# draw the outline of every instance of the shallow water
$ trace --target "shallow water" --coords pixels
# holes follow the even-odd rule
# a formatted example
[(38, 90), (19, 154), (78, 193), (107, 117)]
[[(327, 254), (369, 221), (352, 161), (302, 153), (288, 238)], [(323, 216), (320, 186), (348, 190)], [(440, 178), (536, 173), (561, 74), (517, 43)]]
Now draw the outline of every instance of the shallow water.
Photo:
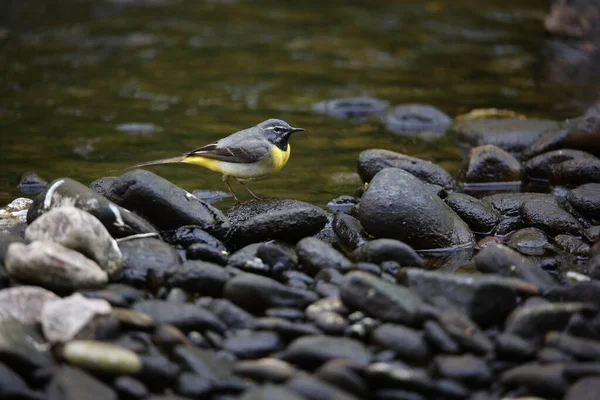
[[(377, 120), (355, 122), (312, 113), (311, 105), (327, 98), (366, 95), (388, 100), (392, 105), (417, 102), (435, 105), (452, 117), (475, 108), (506, 107), (528, 116), (558, 119), (580, 114), (599, 91), (600, 85), (556, 81), (544, 52), (547, 41), (542, 22), (548, 6), (547, 0), (521, 1), (495, 0), (472, 7), (470, 1), (306, 1), (300, 2), (213, 0), (131, 0), (59, 2), (4, 0), (0, 18), (0, 152), (3, 162), (0, 171), (0, 206), (21, 194), (16, 187), (22, 174), (31, 170), (48, 181), (67, 175), (86, 184), (98, 177), (121, 174), (128, 164), (177, 155), (274, 116), (307, 130), (291, 138), (292, 156), (284, 171), (269, 180), (255, 183), (252, 188), (263, 196), (298, 198), (323, 206), (337, 195), (353, 193), (360, 183), (354, 169), (359, 152), (369, 148), (386, 148), (437, 162), (455, 174), (461, 168), (461, 153), (448, 137), (429, 139), (392, 134)], [(188, 165), (152, 166), (151, 170), (188, 190), (223, 190), (220, 175)], [(216, 204), (228, 206), (230, 198)]]

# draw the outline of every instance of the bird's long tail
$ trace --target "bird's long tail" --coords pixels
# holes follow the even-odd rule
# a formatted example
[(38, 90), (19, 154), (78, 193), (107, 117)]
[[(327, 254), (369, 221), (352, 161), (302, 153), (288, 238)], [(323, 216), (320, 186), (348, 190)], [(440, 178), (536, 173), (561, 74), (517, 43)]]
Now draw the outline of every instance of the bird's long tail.
[(132, 165), (131, 165), (125, 168), (129, 169), (147, 166), (163, 164), (178, 163), (183, 161), (185, 157), (186, 156), (176, 156), (178, 157), (174, 157), (156, 160), (146, 162)]

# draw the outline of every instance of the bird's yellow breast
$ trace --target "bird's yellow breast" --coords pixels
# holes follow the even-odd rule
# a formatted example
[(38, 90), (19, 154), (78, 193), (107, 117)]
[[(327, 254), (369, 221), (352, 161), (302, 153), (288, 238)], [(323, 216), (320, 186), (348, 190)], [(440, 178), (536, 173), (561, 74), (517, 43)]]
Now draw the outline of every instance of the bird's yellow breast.
[(280, 149), (276, 146), (272, 146), (270, 151), (272, 158), (272, 164), (271, 168), (273, 172), (277, 172), (281, 170), (287, 163), (289, 159), (291, 151), (291, 147), (288, 143), (286, 151)]

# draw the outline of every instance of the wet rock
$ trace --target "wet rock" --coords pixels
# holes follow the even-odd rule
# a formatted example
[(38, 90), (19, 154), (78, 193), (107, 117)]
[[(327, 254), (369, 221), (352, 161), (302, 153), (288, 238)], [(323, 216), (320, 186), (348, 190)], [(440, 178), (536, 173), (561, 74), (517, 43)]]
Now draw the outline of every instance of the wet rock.
[(212, 330), (218, 332), (225, 332), (226, 326), (212, 313), (201, 306), (187, 303), (185, 304), (180, 304), (159, 300), (145, 300), (135, 304), (133, 308), (135, 311), (147, 314), (154, 320), (156, 324), (170, 324), (184, 331), (199, 330)]
[(550, 168), (549, 181), (555, 185), (581, 185), (589, 183), (600, 183), (600, 159), (587, 159), (576, 159), (565, 161)]
[(357, 163), (358, 172), (363, 182), (370, 182), (377, 173), (386, 168), (399, 168), (415, 176), (423, 182), (441, 186), (445, 189), (450, 190), (454, 188), (455, 184), (454, 180), (449, 173), (439, 166), (428, 161), (387, 150), (381, 149), (370, 149), (362, 152), (359, 156)]
[(142, 368), (136, 376), (147, 385), (150, 390), (154, 392), (161, 391), (172, 384), (180, 373), (181, 369), (178, 365), (172, 362), (167, 358), (157, 353), (152, 355), (144, 355), (140, 356)]
[(519, 216), (521, 208), (524, 202), (534, 200), (548, 203), (558, 205), (556, 200), (552, 194), (532, 193), (525, 192), (523, 193), (501, 193), (483, 197), (481, 201), (490, 205), (496, 211), (505, 216)]
[(237, 306), (227, 299), (213, 299), (207, 307), (214, 314), (230, 329), (251, 329), (255, 326), (256, 322), (254, 317), (243, 309)]
[(229, 210), (228, 215), (233, 231), (229, 242), (238, 248), (248, 244), (275, 239), (279, 239), (288, 242), (294, 242), (302, 238), (316, 234), (328, 223), (326, 213), (318, 207), (304, 202), (287, 199), (282, 200), (262, 200), (239, 205)]
[(499, 214), (491, 208), (491, 206), (473, 197), (463, 193), (451, 193), (444, 200), (451, 209), (458, 214), (460, 218), (468, 224), (468, 225), (474, 232), (487, 233), (491, 232), (499, 222)]
[(470, 391), (465, 386), (454, 380), (446, 379), (439, 379), (436, 383), (436, 392), (444, 398), (455, 399), (462, 399), (466, 398), (470, 395)]
[(108, 282), (108, 276), (96, 263), (77, 252), (55, 243), (35, 241), (28, 245), (20, 243), (13, 243), (9, 245), (5, 260), (7, 272), (13, 277), (23, 282), (37, 284), (55, 290), (71, 290), (102, 287)]
[(344, 360), (336, 360), (334, 359), (321, 366), (314, 374), (315, 377), (327, 383), (331, 384), (348, 393), (351, 393), (362, 398), (368, 397), (368, 388), (365, 381), (362, 378), (354, 369), (355, 365), (351, 362)]
[(5, 399), (32, 400), (41, 400), (45, 398), (42, 395), (28, 388), (26, 383), (21, 376), (18, 375), (4, 364), (0, 362), (0, 398)]
[(38, 240), (54, 242), (71, 249), (78, 251), (94, 261), (111, 276), (119, 272), (123, 264), (123, 256), (116, 242), (101, 222), (91, 214), (71, 206), (61, 206), (48, 211), (31, 223), (25, 231), (25, 239), (30, 242)]
[(533, 344), (526, 340), (525, 340), (518, 336), (506, 333), (502, 333), (495, 338), (495, 350), (500, 359), (519, 360), (526, 360), (532, 358), (535, 352), (535, 348)]
[(207, 262), (202, 261), (188, 260), (181, 264), (173, 267), (166, 271), (165, 275), (166, 279), (166, 284), (170, 287), (178, 287), (192, 293), (199, 293), (202, 295), (220, 297), (224, 286), (229, 277), (229, 273), (221, 266)]
[(192, 195), (174, 184), (155, 174), (147, 171), (138, 169), (126, 173), (117, 178), (109, 188), (108, 198), (123, 207), (133, 211), (145, 217), (157, 227), (164, 230), (176, 229), (184, 225), (196, 225), (217, 237), (223, 237), (229, 229), (228, 221), (220, 211)]
[(563, 375), (564, 371), (564, 364), (552, 364), (544, 365), (531, 363), (518, 366), (503, 373), (500, 378), (501, 382), (507, 385), (514, 386), (522, 386), (526, 388), (534, 394), (545, 396), (562, 396), (568, 388), (568, 384)]
[(78, 400), (82, 399), (91, 400), (117, 400), (117, 394), (108, 386), (87, 373), (78, 368), (76, 368), (66, 365), (62, 365), (56, 372), (46, 390), (46, 400)]
[(112, 306), (119, 307), (129, 307), (131, 304), (140, 299), (146, 294), (142, 291), (126, 285), (116, 283), (107, 285), (104, 289), (97, 291), (82, 291), (81, 293), (90, 298), (100, 298), (109, 302)]
[(465, 177), (465, 182), (470, 183), (507, 182), (516, 181), (520, 181), (521, 177), (521, 166), (518, 160), (510, 154), (503, 150), (493, 145), (482, 145), (472, 149), (468, 155), (469, 161)]
[(359, 247), (368, 242), (368, 238), (365, 234), (361, 225), (358, 219), (346, 214), (339, 213), (335, 215), (332, 226), (340, 246), (348, 251), (351, 251)]
[[(576, 119), (570, 128), (563, 147), (572, 148), (584, 149), (593, 153), (593, 154), (600, 155), (600, 147), (599, 143), (600, 137), (600, 105), (598, 103), (586, 110), (586, 111), (582, 118)], [(596, 11), (598, 8), (596, 4)]]
[(552, 168), (565, 161), (576, 159), (595, 159), (596, 157), (586, 152), (572, 149), (559, 149), (540, 154), (528, 160), (523, 166), (526, 177), (530, 179), (540, 179), (545, 180), (549, 179)]
[(180, 263), (180, 257), (176, 250), (165, 243), (161, 240), (154, 238), (139, 238), (135, 239), (121, 241), (119, 244), (120, 249), (124, 257), (124, 266), (122, 271), (112, 279), (115, 281), (120, 282), (143, 288), (148, 287), (152, 287), (152, 283), (159, 283), (164, 281), (166, 271), (174, 265)]
[(47, 302), (59, 299), (56, 294), (40, 287), (23, 285), (0, 290), (0, 308), (9, 313), (13, 318), (17, 319), (20, 323), (34, 325), (40, 321), (43, 307)]
[(544, 297), (552, 301), (561, 302), (579, 302), (592, 304), (600, 308), (600, 282), (595, 280), (591, 281), (585, 281), (570, 283), (555, 287), (544, 294)]
[(256, 360), (244, 360), (236, 362), (234, 367), (234, 371), (237, 375), (257, 381), (262, 382), (272, 382), (276, 383), (285, 382), (297, 373), (297, 372), (293, 366), (285, 361), (274, 358), (263, 358)]
[(427, 360), (429, 356), (429, 348), (422, 333), (416, 330), (406, 327), (400, 325), (385, 323), (376, 328), (371, 335), (371, 342), (386, 349), (390, 349), (396, 352), (397, 356), (401, 359), (409, 361), (422, 362)]
[(91, 214), (100, 220), (113, 237), (123, 237), (135, 234), (153, 233), (158, 234), (157, 230), (150, 224), (142, 218), (111, 202), (103, 196), (96, 193), (80, 183), (68, 178), (61, 178), (52, 182), (34, 201), (27, 214), (27, 223), (30, 224), (41, 215), (51, 209), (66, 205), (76, 207)]
[(385, 124), (387, 129), (396, 133), (436, 132), (443, 133), (449, 128), (452, 123), (451, 118), (440, 110), (430, 105), (424, 104), (403, 104), (395, 107), (388, 111), (385, 118)]
[(536, 228), (525, 228), (517, 231), (510, 235), (507, 244), (509, 247), (525, 255), (539, 256), (544, 255), (549, 252), (549, 242), (547, 237), (544, 232)]
[(518, 152), (529, 145), (546, 131), (554, 128), (558, 125), (555, 121), (535, 119), (501, 118), (486, 118), (484, 119), (470, 119), (457, 122), (451, 129), (451, 133), (461, 142), (464, 142), (472, 146), (477, 146), (491, 144), (510, 152)]
[(432, 393), (435, 389), (435, 383), (423, 370), (413, 369), (399, 363), (376, 362), (369, 365), (365, 370), (365, 376), (372, 386), (380, 388), (400, 388), (411, 391), (412, 390), (423, 393)]
[(310, 368), (316, 367), (332, 359), (342, 359), (349, 360), (361, 366), (367, 365), (371, 359), (371, 355), (361, 342), (352, 339), (326, 336), (322, 335), (315, 335), (296, 338), (284, 351), (282, 357), (285, 361)]
[(424, 323), (423, 329), (423, 333), (425, 338), (432, 348), (436, 349), (442, 353), (454, 354), (459, 352), (459, 346), (439, 324), (436, 321), (430, 320)]
[(291, 307), (304, 308), (313, 302), (317, 300), (317, 295), (309, 291), (286, 286), (272, 279), (253, 274), (241, 274), (231, 279), (226, 283), (224, 291), (224, 297), (248, 311), (257, 313), (273, 307)]
[(422, 298), (434, 303), (438, 301), (451, 306), (471, 317), (474, 321), (482, 325), (488, 325), (500, 322), (517, 306), (517, 297), (520, 293), (537, 294), (537, 289), (525, 283), (501, 277), (469, 274), (460, 274), (446, 273), (413, 268), (409, 268), (402, 271), (402, 279), (412, 291), (416, 293)]
[(363, 195), (359, 210), (359, 219), (366, 231), (379, 238), (390, 238), (399, 240), (418, 250), (423, 249), (444, 248), (473, 244), (472, 233), (466, 224), (438, 197), (431, 192), (426, 185), (409, 173), (403, 170), (395, 168), (386, 168), (378, 173), (372, 180), (367, 191)]
[(570, 387), (565, 395), (564, 400), (594, 400), (600, 390), (600, 377), (589, 377), (581, 379), (576, 382)]
[(588, 183), (580, 186), (570, 191), (567, 196), (568, 201), (578, 211), (588, 218), (598, 220), (600, 220), (600, 183)]
[(565, 251), (573, 255), (580, 257), (585, 257), (589, 254), (590, 246), (582, 240), (570, 235), (562, 234), (564, 235), (558, 235), (554, 238), (554, 242), (556, 246)]
[(65, 344), (62, 353), (63, 357), (71, 364), (88, 370), (112, 374), (136, 374), (142, 370), (142, 363), (137, 354), (130, 350), (105, 342), (81, 340), (74, 340)]
[(528, 259), (506, 246), (499, 244), (487, 246), (476, 255), (474, 259), (475, 265), (478, 271), (486, 273), (495, 273), (507, 277), (521, 279), (534, 285), (543, 291), (551, 288), (558, 283), (545, 271)]
[(309, 400), (358, 400), (358, 398), (349, 393), (312, 376), (307, 374), (303, 374), (292, 378), (286, 383), (286, 387), (294, 391)]
[(185, 225), (172, 230), (162, 231), (161, 234), (165, 242), (176, 247), (187, 248), (195, 244), (204, 244), (210, 246), (216, 250), (222, 252), (227, 252), (227, 249), (223, 242), (204, 230), (200, 226), (194, 225)]
[(113, 308), (110, 315), (117, 320), (122, 324), (128, 327), (136, 328), (142, 330), (150, 329), (155, 327), (154, 322), (151, 317), (145, 314), (136, 312), (125, 308)]
[(574, 361), (572, 357), (565, 353), (557, 349), (549, 347), (542, 347), (537, 353), (536, 357), (538, 361), (544, 364), (561, 363), (570, 363)]
[(418, 310), (423, 303), (419, 297), (407, 288), (387, 282), (371, 274), (360, 271), (346, 273), (341, 289), (341, 299), (347, 307), (353, 310), (360, 310), (371, 316), (385, 321), (396, 322), (411, 325), (416, 323)]
[(288, 340), (294, 339), (303, 336), (323, 334), (320, 330), (312, 324), (299, 322), (292, 322), (282, 318), (264, 317), (257, 320), (256, 329), (259, 330), (268, 330), (277, 332), (284, 338)]
[(216, 352), (199, 348), (191, 345), (180, 345), (175, 348), (173, 352), (173, 357), (179, 364), (183, 366), (185, 370), (188, 370), (198, 375), (203, 376), (213, 381), (226, 381), (232, 379), (233, 363), (229, 360), (219, 356)]
[(379, 389), (375, 391), (375, 398), (378, 400), (424, 400), (427, 398), (422, 395), (418, 393), (404, 390), (400, 389)]
[(318, 103), (314, 104), (312, 108), (314, 112), (321, 114), (326, 114), (338, 118), (362, 118), (376, 115), (380, 115), (389, 107), (389, 102), (371, 97), (352, 97), (346, 98), (325, 100)]
[(120, 398), (129, 400), (138, 399), (142, 399), (147, 398), (149, 394), (148, 390), (144, 384), (138, 380), (132, 377), (128, 376), (119, 376), (113, 383), (113, 387), (116, 391)]
[(32, 172), (27, 172), (22, 175), (17, 187), (23, 194), (30, 195), (39, 193), (45, 189), (48, 184), (43, 178), (39, 177), (36, 173)]
[(596, 312), (592, 306), (581, 303), (566, 303), (552, 303), (518, 307), (509, 316), (506, 321), (505, 332), (514, 334), (526, 338), (531, 338), (540, 337), (551, 331), (562, 331), (567, 325), (572, 315), (577, 313), (588, 312)]
[(286, 387), (271, 384), (267, 384), (263, 386), (259, 386), (252, 388), (244, 393), (240, 398), (240, 400), (279, 400), (283, 399), (290, 400), (306, 400), (306, 398), (298, 394), (292, 390), (285, 388)]
[(340, 315), (334, 312), (329, 311), (325, 311), (316, 315), (313, 320), (316, 327), (322, 331), (327, 334), (334, 335), (338, 335), (342, 334), (347, 327), (348, 323), (347, 319)]
[(314, 237), (306, 237), (298, 242), (296, 246), (296, 252), (298, 256), (298, 260), (302, 268), (311, 275), (314, 275), (324, 268), (333, 268), (345, 272), (351, 270), (355, 266), (345, 256), (326, 243)]
[(463, 348), (482, 355), (489, 353), (493, 350), (493, 344), (489, 338), (483, 333), (473, 321), (463, 314), (450, 310), (446, 310), (437, 316), (437, 321), (444, 331), (448, 333), (451, 338)]
[(177, 393), (192, 398), (205, 398), (211, 394), (215, 387), (215, 383), (205, 377), (189, 372), (183, 372), (177, 379), (177, 381), (175, 389)]
[(32, 200), (25, 198), (17, 198), (3, 208), (0, 208), (0, 232), (14, 230), (18, 226), (26, 223), (28, 211), (32, 204)]
[(268, 243), (260, 244), (256, 249), (256, 257), (263, 261), (266, 265), (270, 266), (272, 271), (277, 275), (284, 273), (290, 270), (295, 269), (298, 261), (296, 253), (292, 250), (279, 245), (278, 243), (266, 242)]
[(68, 297), (47, 301), (43, 306), (40, 319), (44, 335), (51, 343), (62, 342), (66, 342), (76, 337), (93, 337), (95, 328), (99, 320), (106, 318), (111, 313), (111, 306), (107, 301), (100, 299), (88, 299), (79, 294), (78, 292)]
[(546, 345), (556, 348), (566, 353), (579, 360), (600, 360), (600, 342), (594, 340), (572, 336), (566, 333), (554, 332), (550, 332), (545, 337), (545, 341)]
[(189, 260), (199, 260), (213, 263), (224, 266), (228, 264), (229, 254), (226, 250), (220, 250), (210, 245), (202, 243), (195, 243), (186, 248), (186, 258)]
[[(292, 321), (299, 321), (304, 319), (304, 312), (298, 309), (286, 307), (275, 307), (277, 308), (272, 308), (265, 311), (265, 316), (270, 317), (281, 318), (286, 319)], [(315, 302), (318, 303), (319, 301)]]
[(569, 213), (556, 205), (538, 201), (525, 201), (521, 208), (521, 215), (523, 220), (526, 225), (535, 227), (541, 229), (549, 235), (554, 236), (560, 234), (569, 233), (578, 236), (582, 235), (582, 228), (580, 223)]
[(223, 348), (233, 353), (239, 359), (255, 359), (267, 356), (279, 350), (283, 344), (281, 339), (277, 333), (265, 331), (237, 331), (226, 338), (224, 342)]
[(378, 264), (388, 261), (393, 261), (402, 266), (423, 266), (425, 262), (422, 257), (415, 252), (410, 246), (400, 241), (392, 239), (375, 239), (364, 244), (352, 252), (351, 258), (358, 262), (368, 262)]
[(433, 367), (436, 373), (443, 377), (453, 379), (471, 386), (480, 387), (487, 384), (491, 381), (493, 374), (491, 370), (484, 359), (469, 354), (458, 356), (437, 356), (434, 360)]

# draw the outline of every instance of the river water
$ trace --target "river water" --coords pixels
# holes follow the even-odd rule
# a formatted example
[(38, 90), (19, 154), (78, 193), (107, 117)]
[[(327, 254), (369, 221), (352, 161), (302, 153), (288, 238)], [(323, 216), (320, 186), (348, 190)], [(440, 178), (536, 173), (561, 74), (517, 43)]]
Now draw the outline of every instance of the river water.
[[(100, 177), (119, 175), (128, 164), (181, 154), (268, 118), (280, 118), (306, 131), (293, 136), (290, 163), (274, 178), (251, 185), (259, 195), (302, 199), (322, 206), (336, 196), (353, 193), (360, 184), (355, 172), (357, 155), (366, 148), (384, 148), (437, 162), (455, 174), (462, 166), (461, 152), (448, 136), (431, 139), (389, 133), (378, 120), (352, 121), (315, 114), (310, 107), (323, 99), (353, 96), (373, 96), (394, 104), (425, 103), (434, 105), (452, 117), (475, 108), (508, 108), (531, 117), (558, 119), (580, 114), (587, 104), (589, 84), (556, 79), (545, 51), (549, 40), (543, 28), (543, 19), (548, 10), (548, 1), (494, 0), (472, 6), (472, 1), (283, 1), (113, 0), (42, 1), (1, 0), (0, 25), (0, 206), (21, 194), (16, 187), (24, 172), (34, 172), (47, 181), (67, 176), (86, 184)], [(155, 166), (151, 170), (188, 190), (225, 190), (219, 175), (201, 168), (186, 165)], [(231, 199), (216, 203), (227, 207)]]

